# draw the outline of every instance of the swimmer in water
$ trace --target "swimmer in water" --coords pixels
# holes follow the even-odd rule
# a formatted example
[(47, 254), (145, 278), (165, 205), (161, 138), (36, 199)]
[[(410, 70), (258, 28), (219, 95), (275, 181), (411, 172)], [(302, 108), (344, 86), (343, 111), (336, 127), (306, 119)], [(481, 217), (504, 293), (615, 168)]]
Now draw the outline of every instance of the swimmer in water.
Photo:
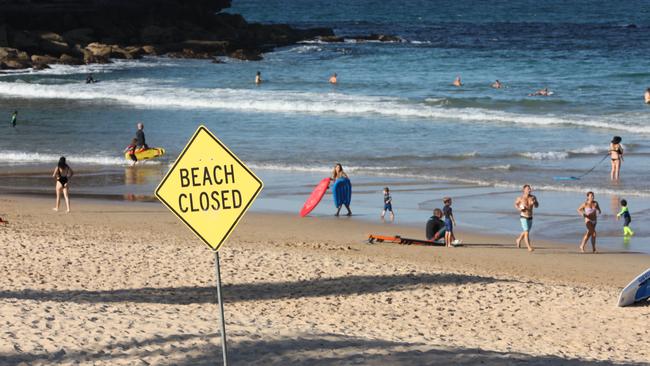
[(553, 93), (547, 88), (543, 88), (545, 89), (541, 89), (533, 93), (528, 94), (528, 96), (549, 96)]
[(497, 79), (491, 86), (492, 88), (499, 89), (503, 87), (502, 83)]
[(647, 88), (644, 94), (644, 99), (646, 104), (650, 104), (650, 88)]
[(259, 71), (257, 71), (255, 79), (255, 84), (259, 85), (260, 84), (262, 83), (261, 74), (261, 72)]
[(329, 79), (329, 83), (332, 84), (337, 84), (337, 75), (335, 72)]
[(460, 76), (457, 76), (455, 80), (453, 81), (453, 85), (457, 87), (461, 87), (463, 86)]

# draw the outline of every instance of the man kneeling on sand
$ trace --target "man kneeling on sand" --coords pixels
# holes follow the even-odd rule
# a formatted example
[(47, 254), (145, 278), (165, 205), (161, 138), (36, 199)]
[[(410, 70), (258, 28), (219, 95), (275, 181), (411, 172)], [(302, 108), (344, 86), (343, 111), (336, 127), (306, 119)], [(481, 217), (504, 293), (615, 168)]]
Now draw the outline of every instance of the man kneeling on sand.
[(433, 215), (429, 218), (426, 224), (426, 239), (432, 241), (436, 241), (444, 237), (445, 231), (445, 224), (442, 219), (443, 213), (441, 209), (437, 208), (433, 210)]

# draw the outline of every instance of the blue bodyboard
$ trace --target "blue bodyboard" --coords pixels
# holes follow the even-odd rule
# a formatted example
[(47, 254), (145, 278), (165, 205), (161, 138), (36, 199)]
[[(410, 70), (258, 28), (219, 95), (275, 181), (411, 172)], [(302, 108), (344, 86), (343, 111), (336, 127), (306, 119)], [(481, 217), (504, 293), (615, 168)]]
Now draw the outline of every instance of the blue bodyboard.
[(349, 205), (351, 201), (352, 189), (350, 180), (347, 178), (338, 178), (335, 182), (332, 190), (335, 207), (339, 207), (342, 205)]

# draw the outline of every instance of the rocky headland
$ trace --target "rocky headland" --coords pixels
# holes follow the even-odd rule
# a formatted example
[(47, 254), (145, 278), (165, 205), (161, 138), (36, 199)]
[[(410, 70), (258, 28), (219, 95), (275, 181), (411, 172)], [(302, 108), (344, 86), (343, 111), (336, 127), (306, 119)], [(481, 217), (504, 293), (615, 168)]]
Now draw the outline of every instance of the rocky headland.
[(0, 0), (0, 69), (46, 68), (51, 64), (78, 65), (96, 63), (108, 63), (112, 59), (136, 59), (146, 55), (166, 55), (172, 57), (213, 59), (224, 56), (245, 60), (260, 60), (264, 52), (304, 40), (319, 38), (333, 40), (334, 34), (330, 28), (298, 29), (282, 24), (268, 25), (248, 22), (240, 15), (221, 12), (232, 4), (229, 0)]

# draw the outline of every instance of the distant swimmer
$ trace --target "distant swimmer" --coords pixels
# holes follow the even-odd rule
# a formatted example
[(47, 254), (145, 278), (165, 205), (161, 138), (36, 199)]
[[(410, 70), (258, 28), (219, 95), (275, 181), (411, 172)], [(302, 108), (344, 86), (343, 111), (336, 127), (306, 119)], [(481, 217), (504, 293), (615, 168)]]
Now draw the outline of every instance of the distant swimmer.
[(337, 74), (335, 73), (331, 75), (329, 79), (329, 83), (332, 84), (337, 84)]
[(549, 96), (553, 94), (554, 93), (547, 88), (543, 88), (545, 89), (541, 89), (533, 93), (528, 94), (528, 96)]
[(498, 80), (496, 80), (491, 86), (492, 88), (499, 89), (503, 87), (502, 83)]
[(255, 84), (259, 85), (260, 84), (262, 83), (261, 72), (259, 71), (257, 71), (255, 79)]
[(18, 111), (16, 110), (12, 113), (11, 122), (12, 127), (15, 127), (17, 122), (17, 119)]
[(646, 104), (650, 104), (650, 88), (647, 88), (644, 94), (644, 99)]
[(457, 76), (453, 83), (453, 85), (457, 87), (461, 87), (463, 86), (460, 76)]
[(86, 84), (96, 83), (98, 81), (96, 80), (95, 80), (92, 73), (90, 74), (88, 74), (86, 78)]
[(136, 140), (137, 140), (136, 145), (139, 150), (144, 150), (148, 149), (148, 147), (146, 143), (144, 131), (143, 132), (144, 127), (143, 123), (139, 122), (137, 123)]

